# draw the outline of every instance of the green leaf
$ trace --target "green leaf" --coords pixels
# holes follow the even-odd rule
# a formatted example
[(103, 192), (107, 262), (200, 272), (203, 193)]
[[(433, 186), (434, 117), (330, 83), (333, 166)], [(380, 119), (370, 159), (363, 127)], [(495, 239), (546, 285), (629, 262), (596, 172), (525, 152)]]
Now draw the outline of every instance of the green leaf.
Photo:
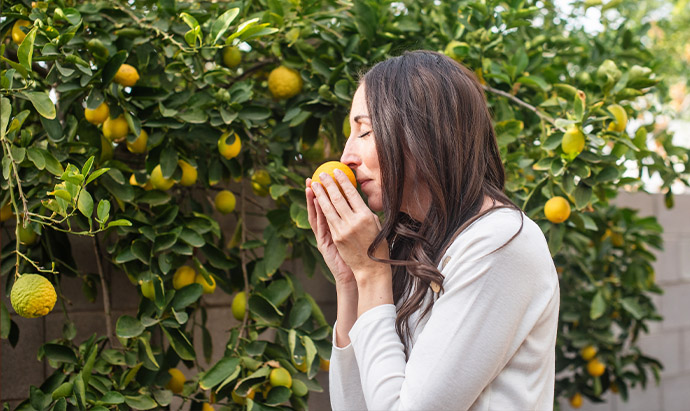
[(147, 410), (159, 407), (155, 400), (148, 395), (142, 394), (136, 396), (132, 396), (128, 395), (124, 396), (125, 402), (128, 406), (136, 410)]
[(11, 109), (11, 105), (10, 100), (4, 97), (0, 97), (0, 111), (4, 114), (0, 118), (0, 131), (1, 139), (4, 139), (6, 134), (8, 125), (12, 110)]
[(194, 349), (185, 334), (178, 329), (168, 328), (161, 325), (161, 328), (166, 336), (171, 346), (181, 359), (193, 361), (196, 357)]
[(240, 360), (235, 357), (231, 357), (225, 356), (203, 375), (199, 382), (199, 386), (205, 390), (211, 389), (222, 382), (238, 370)]
[(268, 239), (265, 249), (264, 255), (265, 255), (266, 274), (269, 276), (273, 275), (282, 264), (287, 256), (287, 243), (276, 235), (271, 235)]
[(645, 310), (639, 304), (636, 297), (627, 297), (620, 300), (621, 304), (624, 309), (632, 315), (635, 319), (640, 320), (645, 317)]
[(119, 68), (127, 59), (127, 54), (125, 50), (120, 50), (111, 57), (105, 65), (103, 69), (102, 78), (102, 84), (106, 85), (110, 83), (113, 79)]
[(89, 184), (97, 178), (104, 174), (110, 170), (109, 168), (100, 168), (102, 169), (95, 170), (87, 179), (85, 184)]
[(265, 401), (265, 404), (271, 406), (277, 406), (289, 400), (292, 393), (290, 389), (286, 387), (282, 386), (279, 386), (271, 388)]
[(27, 71), (32, 72), (32, 59), (34, 47), (34, 43), (38, 27), (34, 26), (26, 35), (26, 36), (18, 48), (17, 53), (18, 61)]
[(194, 283), (186, 286), (181, 289), (176, 291), (174, 296), (170, 304), (172, 308), (178, 311), (182, 311), (183, 310), (190, 305), (194, 303), (200, 298), (203, 293), (203, 287), (199, 284)]
[(99, 201), (99, 203), (97, 207), (97, 218), (101, 223), (105, 223), (108, 219), (109, 218), (110, 206), (110, 202), (107, 200), (103, 199)]
[(202, 236), (192, 230), (187, 228), (183, 228), (182, 232), (180, 233), (179, 238), (185, 242), (193, 247), (198, 248), (203, 246), (207, 243)]
[(597, 292), (592, 300), (590, 310), (590, 317), (593, 321), (597, 319), (603, 315), (606, 309), (606, 303), (603, 295), (601, 290)]
[(252, 294), (249, 299), (249, 311), (257, 315), (269, 323), (274, 323), (279, 321), (282, 315), (282, 312), (268, 300), (265, 296), (257, 294)]
[(114, 405), (121, 404), (125, 402), (125, 397), (121, 394), (118, 392), (113, 391), (109, 391), (101, 397), (100, 401), (108, 405)]
[(47, 92), (33, 91), (26, 91), (26, 92), (19, 93), (30, 100), (32, 104), (39, 114), (47, 119), (56, 119), (56, 109), (54, 104), (50, 98)]
[(120, 226), (126, 226), (128, 227), (132, 225), (130, 221), (123, 219), (119, 219), (111, 222), (107, 225), (107, 228), (115, 227)]
[(64, 170), (62, 166), (49, 151), (42, 151), (45, 163), (45, 169), (56, 176), (60, 177), (64, 172)]
[(591, 199), (593, 192), (592, 188), (587, 185), (583, 183), (579, 183), (574, 193), (575, 204), (577, 209), (581, 209), (587, 206)]
[(139, 336), (145, 329), (144, 327), (138, 319), (128, 315), (122, 315), (118, 320), (116, 326), (116, 336), (123, 338), (131, 338)]
[(46, 358), (52, 361), (59, 362), (74, 364), (77, 364), (77, 358), (73, 350), (63, 345), (51, 343), (43, 344), (43, 351)]
[(79, 210), (85, 217), (90, 218), (93, 212), (93, 199), (89, 192), (84, 189), (83, 188), (80, 192), (77, 206)]
[(210, 35), (212, 39), (211, 45), (214, 45), (220, 40), (239, 13), (240, 9), (238, 8), (233, 8), (226, 11), (218, 17), (211, 27)]
[(52, 392), (51, 397), (54, 401), (60, 398), (71, 396), (73, 392), (73, 383), (71, 382), (64, 382)]
[(51, 401), (51, 397), (45, 394), (40, 388), (33, 386), (30, 387), (29, 401), (33, 409), (39, 410), (43, 410), (47, 408)]
[(290, 312), (289, 317), (289, 326), (292, 328), (297, 328), (300, 326), (311, 316), (312, 310), (310, 302), (304, 298), (299, 298), (293, 306)]

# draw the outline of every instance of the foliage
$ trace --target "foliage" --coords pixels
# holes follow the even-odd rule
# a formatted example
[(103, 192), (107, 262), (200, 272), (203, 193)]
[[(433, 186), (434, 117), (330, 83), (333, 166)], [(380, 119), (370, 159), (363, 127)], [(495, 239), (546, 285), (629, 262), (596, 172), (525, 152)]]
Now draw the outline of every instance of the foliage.
[[(1, 204), (11, 201), (17, 226), (26, 220), (42, 235), (37, 245), (6, 244), (2, 251), (2, 274), (10, 291), (14, 274), (41, 269), (59, 287), (62, 275), (80, 276), (90, 297), (109, 284), (103, 276), (88, 276), (76, 267), (65, 233), (94, 234), (95, 251), (128, 276), (134, 287), (151, 280), (154, 298), (142, 298), (136, 316), (120, 316), (110, 334), (75, 343), (74, 325), (68, 321), (62, 338), (44, 345), (39, 354), (57, 370), (40, 388), (33, 387), (25, 407), (137, 408), (167, 407), (173, 394), (166, 386), (170, 369), (181, 361), (199, 372), (179, 394), (195, 408), (211, 398), (226, 407), (239, 408), (230, 395), (257, 394), (246, 402), (251, 409), (305, 408), (307, 399), (284, 387), (269, 387), (270, 370), (282, 365), (311, 391), (322, 390), (315, 378), (321, 360), (330, 358), (330, 328), (319, 308), (283, 262), (298, 259), (309, 276), (318, 270), (328, 275), (306, 220), (303, 180), (326, 158), (336, 158), (345, 138), (341, 131), (360, 72), (386, 57), (417, 48), (445, 51), (473, 69), (486, 89), (505, 163), (508, 193), (544, 231), (561, 276), (562, 310), (557, 348), (557, 398), (566, 398), (578, 392), (595, 402), (614, 382), (625, 399), (629, 387), (646, 383), (650, 371), (657, 375), (661, 364), (641, 353), (635, 340), (658, 315), (650, 296), (661, 291), (654, 282), (652, 249), (661, 248), (661, 228), (654, 219), (610, 205), (619, 189), (640, 189), (642, 173), (660, 173), (666, 187), (678, 179), (688, 180), (673, 167), (688, 160), (687, 151), (663, 142), (668, 157), (648, 148), (648, 129), (631, 123), (623, 132), (608, 129), (616, 114), (606, 108), (619, 103), (632, 119), (638, 114), (634, 101), (652, 92), (659, 81), (647, 67), (650, 55), (638, 33), (625, 29), (608, 31), (594, 38), (586, 32), (568, 29), (551, 2), (481, 0), (456, 2), (285, 0), (228, 3), (137, 0), (124, 3), (58, 0), (33, 3), (5, 1), (0, 30), (6, 37), (1, 53), (3, 175)], [(176, 269), (185, 264), (214, 279), (223, 293), (245, 292), (249, 296), (245, 318), (231, 330), (229, 341), (211, 341), (199, 283), (175, 290), (172, 279)], [(102, 137), (98, 126), (85, 121), (83, 108), (96, 109), (105, 100), (113, 118), (123, 114), (131, 131), (126, 139), (132, 144), (144, 129), (148, 135), (146, 154), (134, 154)], [(303, 92), (287, 100), (273, 100), (267, 86), (268, 71), (282, 65), (300, 72)], [(181, 179), (181, 159), (198, 170), (197, 184), (150, 191), (145, 183), (158, 165), (163, 178)], [(214, 193), (229, 188), (237, 197), (235, 230), (222, 229), (213, 212)], [(543, 217), (544, 202), (557, 194), (569, 200), (573, 211), (566, 222), (554, 225)], [(587, 142), (583, 151), (564, 154), (559, 144), (567, 128), (575, 126), (583, 131)], [(600, 378), (588, 375), (579, 350), (593, 344), (606, 370)], [(236, 133), (243, 145), (239, 156), (228, 159), (218, 152), (218, 139)], [(131, 88), (112, 81), (120, 65), (135, 66), (141, 79)], [(222, 65), (225, 45), (239, 46), (242, 62), (232, 69)], [(16, 19), (31, 21), (21, 46), (8, 40)], [(196, 359), (209, 357), (213, 343), (227, 347), (224, 356), (206, 369)], [(3, 337), (16, 344), (19, 329), (3, 315)], [(191, 341), (194, 326), (202, 327), (203, 353), (196, 352)], [(626, 161), (638, 164), (640, 176), (624, 175)], [(247, 223), (256, 213), (266, 222), (261, 230)]]

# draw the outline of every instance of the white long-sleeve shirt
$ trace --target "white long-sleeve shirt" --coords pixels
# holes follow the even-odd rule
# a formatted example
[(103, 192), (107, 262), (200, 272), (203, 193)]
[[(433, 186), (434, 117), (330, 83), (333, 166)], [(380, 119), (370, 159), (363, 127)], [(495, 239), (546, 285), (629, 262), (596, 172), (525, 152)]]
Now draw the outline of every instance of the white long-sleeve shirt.
[[(362, 314), (349, 332), (351, 344), (342, 348), (336, 347), (334, 334), (329, 379), (331, 405), (334, 410), (549, 410), (553, 408), (555, 368), (555, 344), (557, 329), (559, 301), (558, 277), (543, 234), (538, 226), (525, 215), (522, 232), (502, 249), (491, 253), (509, 240), (520, 228), (520, 212), (509, 209), (496, 209), (477, 220), (457, 237), (442, 257), (439, 269), (444, 277), (444, 293), (438, 298), (429, 314), (414, 327), (422, 309), (410, 318), (413, 331), (409, 359), (406, 363), (402, 343), (395, 329), (396, 307), (391, 304), (377, 306)], [(428, 290), (425, 302), (430, 301), (432, 291)]]

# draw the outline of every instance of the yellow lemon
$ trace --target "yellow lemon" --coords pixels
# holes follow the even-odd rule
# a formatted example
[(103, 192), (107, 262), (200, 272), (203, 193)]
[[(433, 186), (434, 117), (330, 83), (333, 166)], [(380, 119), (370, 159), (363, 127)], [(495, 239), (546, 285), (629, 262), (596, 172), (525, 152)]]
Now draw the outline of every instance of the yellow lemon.
[(108, 105), (104, 101), (95, 109), (91, 109), (85, 108), (84, 115), (87, 121), (95, 125), (103, 124), (109, 117), (109, 113), (110, 113)]
[(196, 272), (192, 267), (186, 266), (181, 266), (175, 271), (173, 278), (173, 285), (174, 289), (178, 290), (182, 288), (195, 282), (196, 276)]
[(153, 281), (149, 280), (145, 281), (139, 281), (141, 288), (142, 295), (146, 298), (153, 300), (155, 299), (155, 293)]
[(130, 87), (134, 86), (139, 79), (139, 74), (136, 68), (128, 64), (122, 64), (119, 68), (117, 72), (114, 77), (114, 81), (126, 87)]
[(585, 140), (584, 135), (580, 129), (580, 128), (576, 126), (571, 126), (565, 133), (562, 139), (561, 145), (562, 149), (565, 154), (571, 154), (575, 153), (578, 154), (584, 149), (585, 145)]
[(604, 364), (599, 361), (599, 360), (595, 358), (591, 360), (590, 360), (587, 365), (587, 370), (590, 375), (594, 377), (596, 377), (600, 376), (604, 373), (606, 368)]
[(223, 51), (223, 61), (226, 66), (230, 68), (233, 68), (240, 64), (242, 57), (241, 52), (238, 47), (232, 46), (226, 46)]
[(337, 181), (334, 173), (337, 168), (344, 172), (352, 184), (352, 185), (356, 187), (357, 183), (355, 176), (352, 170), (346, 165), (338, 161), (329, 161), (319, 166), (315, 171), (312, 177), (312, 182), (322, 183), (319, 177), (321, 173), (326, 173), (331, 176), (338, 186), (344, 197), (344, 192), (338, 181)]
[(218, 148), (219, 152), (224, 158), (229, 159), (236, 157), (240, 153), (241, 149), (241, 141), (239, 136), (235, 132), (235, 137), (233, 142), (231, 144), (227, 144), (227, 141), (226, 141), (230, 134), (230, 132), (226, 132), (219, 138), (218, 143)]
[(35, 274), (22, 274), (15, 282), (12, 288), (10, 297), (12, 306), (20, 316), (28, 318), (35, 318), (43, 316), (49, 313), (53, 308), (57, 300), (57, 296), (54, 288), (51, 282), (43, 276)]
[(627, 113), (623, 107), (617, 104), (612, 104), (607, 107), (608, 111), (615, 116), (615, 121), (610, 123), (608, 127), (608, 130), (619, 132), (625, 131), (627, 125), (628, 119)]
[(590, 345), (588, 345), (582, 349), (580, 353), (582, 358), (586, 361), (590, 361), (591, 360), (595, 357), (597, 353), (597, 349), (594, 347)]
[(14, 24), (11, 31), (11, 36), (14, 42), (18, 45), (22, 43), (26, 35), (21, 29), (21, 27), (28, 27), (32, 25), (31, 21), (23, 20), (17, 20)]
[(252, 189), (255, 194), (259, 196), (266, 196), (268, 193), (268, 189), (267, 187), (271, 182), (269, 173), (265, 170), (256, 170), (251, 176), (251, 181)]
[(148, 136), (147, 132), (143, 129), (141, 129), (141, 132), (135, 141), (130, 143), (128, 140), (126, 143), (127, 149), (133, 153), (141, 154), (146, 152), (147, 148), (147, 144)]
[(204, 294), (211, 294), (215, 291), (216, 287), (216, 282), (212, 275), (208, 275), (211, 281), (210, 285), (208, 282), (204, 277), (204, 276), (199, 273), (197, 273), (195, 277), (195, 282), (201, 285), (202, 285)]
[(239, 321), (243, 321), (246, 309), (247, 300), (243, 291), (237, 293), (233, 299), (231, 306), (231, 310), (233, 315), (235, 319)]
[(246, 403), (246, 399), (248, 398), (253, 400), (255, 396), (255, 391), (253, 387), (248, 390), (248, 391), (245, 397), (243, 397), (237, 394), (234, 390), (231, 392), (231, 396), (234, 402), (241, 405), (245, 405)]
[(197, 180), (198, 173), (196, 168), (190, 164), (183, 160), (178, 160), (178, 164), (182, 170), (182, 176), (179, 183), (183, 186), (191, 186), (195, 184)]
[(284, 386), (288, 388), (292, 387), (292, 378), (290, 374), (287, 369), (280, 367), (274, 368), (271, 372), (269, 376), (269, 381), (272, 387), (280, 386)]
[(223, 190), (218, 193), (215, 198), (214, 203), (216, 209), (223, 214), (227, 214), (235, 210), (236, 201), (235, 197), (233, 193), (227, 190)]
[(583, 399), (581, 394), (580, 393), (576, 393), (569, 399), (570, 405), (574, 408), (579, 408), (581, 407), (583, 403)]
[(214, 409), (214, 407), (208, 403), (203, 403), (202, 407), (202, 411), (213, 411)]
[(8, 202), (4, 204), (0, 210), (0, 222), (4, 222), (10, 218), (14, 215), (12, 208), (11, 202), (9, 200)]
[(320, 358), (320, 370), (325, 371), (329, 371), (330, 365), (330, 361), (326, 359)]
[(104, 122), (102, 128), (103, 135), (112, 142), (112, 141), (119, 142), (123, 141), (129, 132), (129, 126), (123, 114), (116, 118), (112, 118), (108, 117)]
[(553, 223), (561, 223), (567, 220), (569, 216), (571, 211), (570, 206), (567, 200), (563, 197), (559, 196), (555, 196), (547, 201), (544, 207), (544, 212), (547, 219)]
[(153, 187), (154, 188), (160, 190), (165, 191), (171, 188), (174, 184), (174, 180), (171, 178), (164, 178), (162, 174), (162, 169), (160, 164), (153, 169), (151, 174), (150, 181)]
[(171, 376), (171, 378), (167, 384), (165, 388), (171, 391), (176, 394), (180, 394), (183, 390), (186, 379), (183, 373), (179, 369), (175, 368), (168, 369), (168, 371)]
[(287, 99), (295, 96), (300, 93), (303, 83), (301, 76), (296, 70), (284, 66), (280, 66), (271, 71), (268, 78), (268, 88), (275, 99)]

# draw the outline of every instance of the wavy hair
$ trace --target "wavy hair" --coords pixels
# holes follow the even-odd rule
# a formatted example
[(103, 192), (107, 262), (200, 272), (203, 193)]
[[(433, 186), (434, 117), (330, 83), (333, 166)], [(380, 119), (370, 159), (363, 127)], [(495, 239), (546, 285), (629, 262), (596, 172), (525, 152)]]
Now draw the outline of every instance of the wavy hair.
[[(492, 209), (508, 207), (520, 210), (504, 193), (505, 173), (489, 111), (482, 87), (471, 70), (440, 53), (429, 51), (412, 51), (376, 64), (359, 81), (364, 84), (368, 110), (371, 118), (382, 178), (384, 219), (382, 229), (367, 251), (370, 258), (391, 264), (393, 268), (393, 295), (397, 307), (396, 329), (408, 356), (412, 332), (408, 321), (412, 313), (421, 309), (431, 282), (441, 285), (444, 277), (437, 268), (444, 253), (453, 241), (467, 226), (487, 212), (480, 213), (486, 195), (493, 200)], [(406, 171), (414, 175), (413, 187), (426, 187), (431, 201), (423, 221), (416, 221), (402, 211)], [(380, 260), (373, 257), (374, 250), (385, 239), (390, 246), (390, 260)], [(433, 297), (431, 303), (425, 307), (420, 319), (428, 313), (435, 302)], [(508, 242), (518, 235), (519, 230)]]

